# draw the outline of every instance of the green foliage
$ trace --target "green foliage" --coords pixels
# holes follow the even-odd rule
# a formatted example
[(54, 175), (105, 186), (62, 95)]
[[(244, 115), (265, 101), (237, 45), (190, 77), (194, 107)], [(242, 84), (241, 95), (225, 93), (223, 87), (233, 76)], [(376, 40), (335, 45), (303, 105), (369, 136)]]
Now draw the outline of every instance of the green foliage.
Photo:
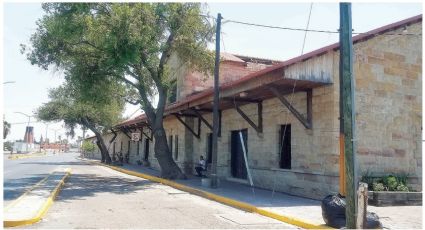
[(367, 172), (362, 176), (361, 181), (368, 184), (368, 187), (369, 189), (373, 187), (373, 183), (375, 182), (375, 177), (373, 177), (373, 176), (369, 171), (365, 171)]
[(373, 182), (372, 187), (373, 191), (385, 191), (385, 187), (384, 186), (382, 183)]
[(13, 142), (9, 141), (5, 141), (7, 142), (4, 142), (4, 150), (7, 151), (12, 151), (13, 149)]
[(400, 191), (409, 192), (409, 188), (405, 185), (401, 183), (399, 184), (398, 184), (395, 191)]
[(72, 137), (74, 133), (74, 128), (78, 125), (84, 126), (88, 128), (93, 128), (99, 131), (103, 131), (111, 127), (119, 121), (121, 120), (122, 114), (124, 107), (124, 102), (122, 98), (114, 96), (110, 94), (111, 89), (120, 91), (124, 90), (122, 85), (115, 85), (111, 83), (106, 84), (105, 82), (101, 81), (95, 85), (94, 84), (92, 89), (78, 89), (74, 85), (67, 83), (57, 88), (50, 90), (49, 95), (50, 101), (37, 109), (36, 114), (37, 118), (44, 121), (64, 121), (69, 133)]
[(90, 141), (85, 140), (84, 142), (83, 140), (82, 146), (82, 150), (85, 152), (91, 153), (95, 151), (96, 149), (96, 145), (94, 144)]
[[(161, 111), (166, 103), (160, 103), (156, 106), (152, 105), (150, 100), (155, 94), (159, 93), (160, 102), (165, 100), (173, 87), (173, 79), (170, 75), (177, 71), (167, 64), (171, 54), (177, 54), (180, 61), (191, 69), (205, 73), (211, 73), (213, 69), (213, 53), (207, 49), (208, 43), (213, 40), (214, 28), (204, 15), (201, 3), (43, 3), (43, 7), (45, 14), (37, 23), (37, 30), (31, 37), (31, 46), (22, 45), (22, 51), (32, 63), (46, 69), (53, 65), (58, 68), (67, 71), (83, 72), (77, 66), (83, 66), (84, 71), (102, 73), (97, 77), (104, 77), (114, 81), (126, 82), (127, 86), (135, 89), (138, 95), (135, 101), (142, 106), (149, 117), (157, 106), (157, 111)], [(73, 84), (79, 84), (86, 85), (87, 81), (92, 81), (91, 76), (86, 73), (74, 78)]]
[(389, 191), (395, 191), (397, 187), (398, 183), (397, 178), (391, 175), (387, 176), (383, 178), (384, 183), (387, 187)]
[(377, 177), (379, 176), (373, 176), (370, 172), (366, 172), (362, 177), (361, 181), (367, 183), (369, 188), (372, 188), (373, 191), (409, 191), (409, 188), (407, 186), (407, 182), (408, 174), (398, 174), (383, 176)]
[(3, 119), (3, 139), (6, 139), (7, 135), (10, 133), (11, 125), (11, 124), (7, 122), (7, 121)]

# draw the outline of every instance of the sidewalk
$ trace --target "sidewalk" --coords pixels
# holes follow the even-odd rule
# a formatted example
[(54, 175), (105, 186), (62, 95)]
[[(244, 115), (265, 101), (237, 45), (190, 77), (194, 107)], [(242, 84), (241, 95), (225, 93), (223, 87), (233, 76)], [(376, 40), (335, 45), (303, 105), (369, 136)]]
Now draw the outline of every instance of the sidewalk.
[[(219, 188), (215, 189), (201, 186), (201, 178), (188, 175), (188, 180), (176, 180), (175, 182), (195, 189), (204, 191), (234, 200), (246, 203), (271, 212), (284, 216), (291, 217), (311, 223), (319, 226), (325, 224), (322, 217), (321, 210), (321, 201), (299, 197), (277, 192), (272, 195), (272, 191), (258, 188), (252, 189), (250, 186), (230, 181), (221, 180)], [(422, 229), (422, 206), (407, 206), (385, 207), (379, 207), (369, 206), (368, 211), (377, 213), (385, 229)], [(158, 177), (160, 176), (159, 171), (141, 166), (125, 164), (121, 168), (136, 172)]]

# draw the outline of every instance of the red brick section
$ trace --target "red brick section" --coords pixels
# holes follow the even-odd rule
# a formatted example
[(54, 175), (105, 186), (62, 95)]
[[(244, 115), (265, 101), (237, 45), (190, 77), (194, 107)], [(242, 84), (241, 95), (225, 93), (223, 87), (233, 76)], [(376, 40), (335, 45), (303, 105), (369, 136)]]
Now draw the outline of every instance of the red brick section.
[(51, 143), (45, 143), (41, 144), (41, 149), (45, 150), (49, 149), (58, 150), (62, 150), (64, 151), (69, 149), (69, 146), (67, 144)]

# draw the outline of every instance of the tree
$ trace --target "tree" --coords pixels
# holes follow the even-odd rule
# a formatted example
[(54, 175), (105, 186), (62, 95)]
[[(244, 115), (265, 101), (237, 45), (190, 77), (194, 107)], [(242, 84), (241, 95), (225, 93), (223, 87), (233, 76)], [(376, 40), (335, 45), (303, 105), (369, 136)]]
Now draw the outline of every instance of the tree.
[(90, 153), (94, 152), (95, 148), (95, 146), (92, 142), (85, 140), (84, 140), (82, 144), (82, 151), (85, 153)]
[(10, 122), (9, 124), (6, 120), (3, 120), (3, 139), (6, 139), (7, 136), (10, 132), (11, 126)]
[[(131, 103), (140, 105), (146, 114), (148, 123), (152, 128), (155, 141), (154, 150), (161, 169), (161, 176), (168, 179), (182, 178), (184, 175), (172, 158), (167, 142), (166, 134), (163, 125), (163, 117), (168, 95), (175, 78), (172, 74), (177, 71), (169, 64), (170, 56), (176, 53), (180, 62), (192, 70), (202, 72), (207, 75), (213, 71), (213, 54), (207, 48), (208, 43), (212, 41), (214, 29), (202, 12), (202, 5), (198, 3), (47, 3), (42, 5), (46, 14), (38, 22), (38, 28), (31, 38), (31, 47), (22, 46), (32, 64), (36, 64), (46, 69), (52, 66), (63, 68), (83, 57), (92, 61), (104, 74), (127, 84), (130, 92), (137, 92)], [(158, 103), (154, 105), (151, 98), (158, 95)]]
[[(108, 92), (115, 91), (119, 92), (124, 90), (122, 85), (104, 80), (99, 82), (94, 81), (90, 89), (76, 87), (78, 84), (70, 84), (72, 81), (71, 72), (67, 72), (67, 82), (63, 85), (55, 89), (50, 90), (49, 96), (50, 100), (37, 109), (36, 114), (40, 120), (49, 121), (64, 121), (70, 135), (74, 136), (74, 128), (78, 125), (91, 130), (96, 136), (97, 140), (97, 144), (100, 150), (102, 158), (101, 161), (109, 164), (111, 160), (109, 153), (104, 140), (102, 134), (109, 129), (121, 119), (124, 106), (124, 102), (123, 98), (112, 95)], [(88, 86), (87, 83), (83, 86)], [(91, 76), (94, 78), (95, 74)]]

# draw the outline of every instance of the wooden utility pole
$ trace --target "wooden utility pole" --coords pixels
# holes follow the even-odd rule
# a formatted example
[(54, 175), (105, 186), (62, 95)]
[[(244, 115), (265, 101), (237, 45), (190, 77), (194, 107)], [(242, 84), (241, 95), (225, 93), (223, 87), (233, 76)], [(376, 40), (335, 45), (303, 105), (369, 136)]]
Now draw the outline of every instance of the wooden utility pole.
[(212, 147), (212, 155), (211, 184), (211, 188), (218, 188), (217, 167), (217, 151), (218, 143), (219, 121), (219, 77), (220, 55), (220, 44), (221, 22), (222, 17), (219, 12), (217, 17), (216, 34), (216, 44), (214, 76), (214, 90), (213, 113), (213, 124)]
[(355, 153), (356, 155), (355, 140), (355, 112), (354, 93), (353, 58), (352, 30), (351, 11), (351, 3), (340, 3), (340, 114), (341, 124), (340, 131), (344, 141), (345, 182), (346, 194), (346, 227), (350, 229), (356, 228), (356, 217), (357, 213), (356, 204), (357, 191), (356, 162)]

